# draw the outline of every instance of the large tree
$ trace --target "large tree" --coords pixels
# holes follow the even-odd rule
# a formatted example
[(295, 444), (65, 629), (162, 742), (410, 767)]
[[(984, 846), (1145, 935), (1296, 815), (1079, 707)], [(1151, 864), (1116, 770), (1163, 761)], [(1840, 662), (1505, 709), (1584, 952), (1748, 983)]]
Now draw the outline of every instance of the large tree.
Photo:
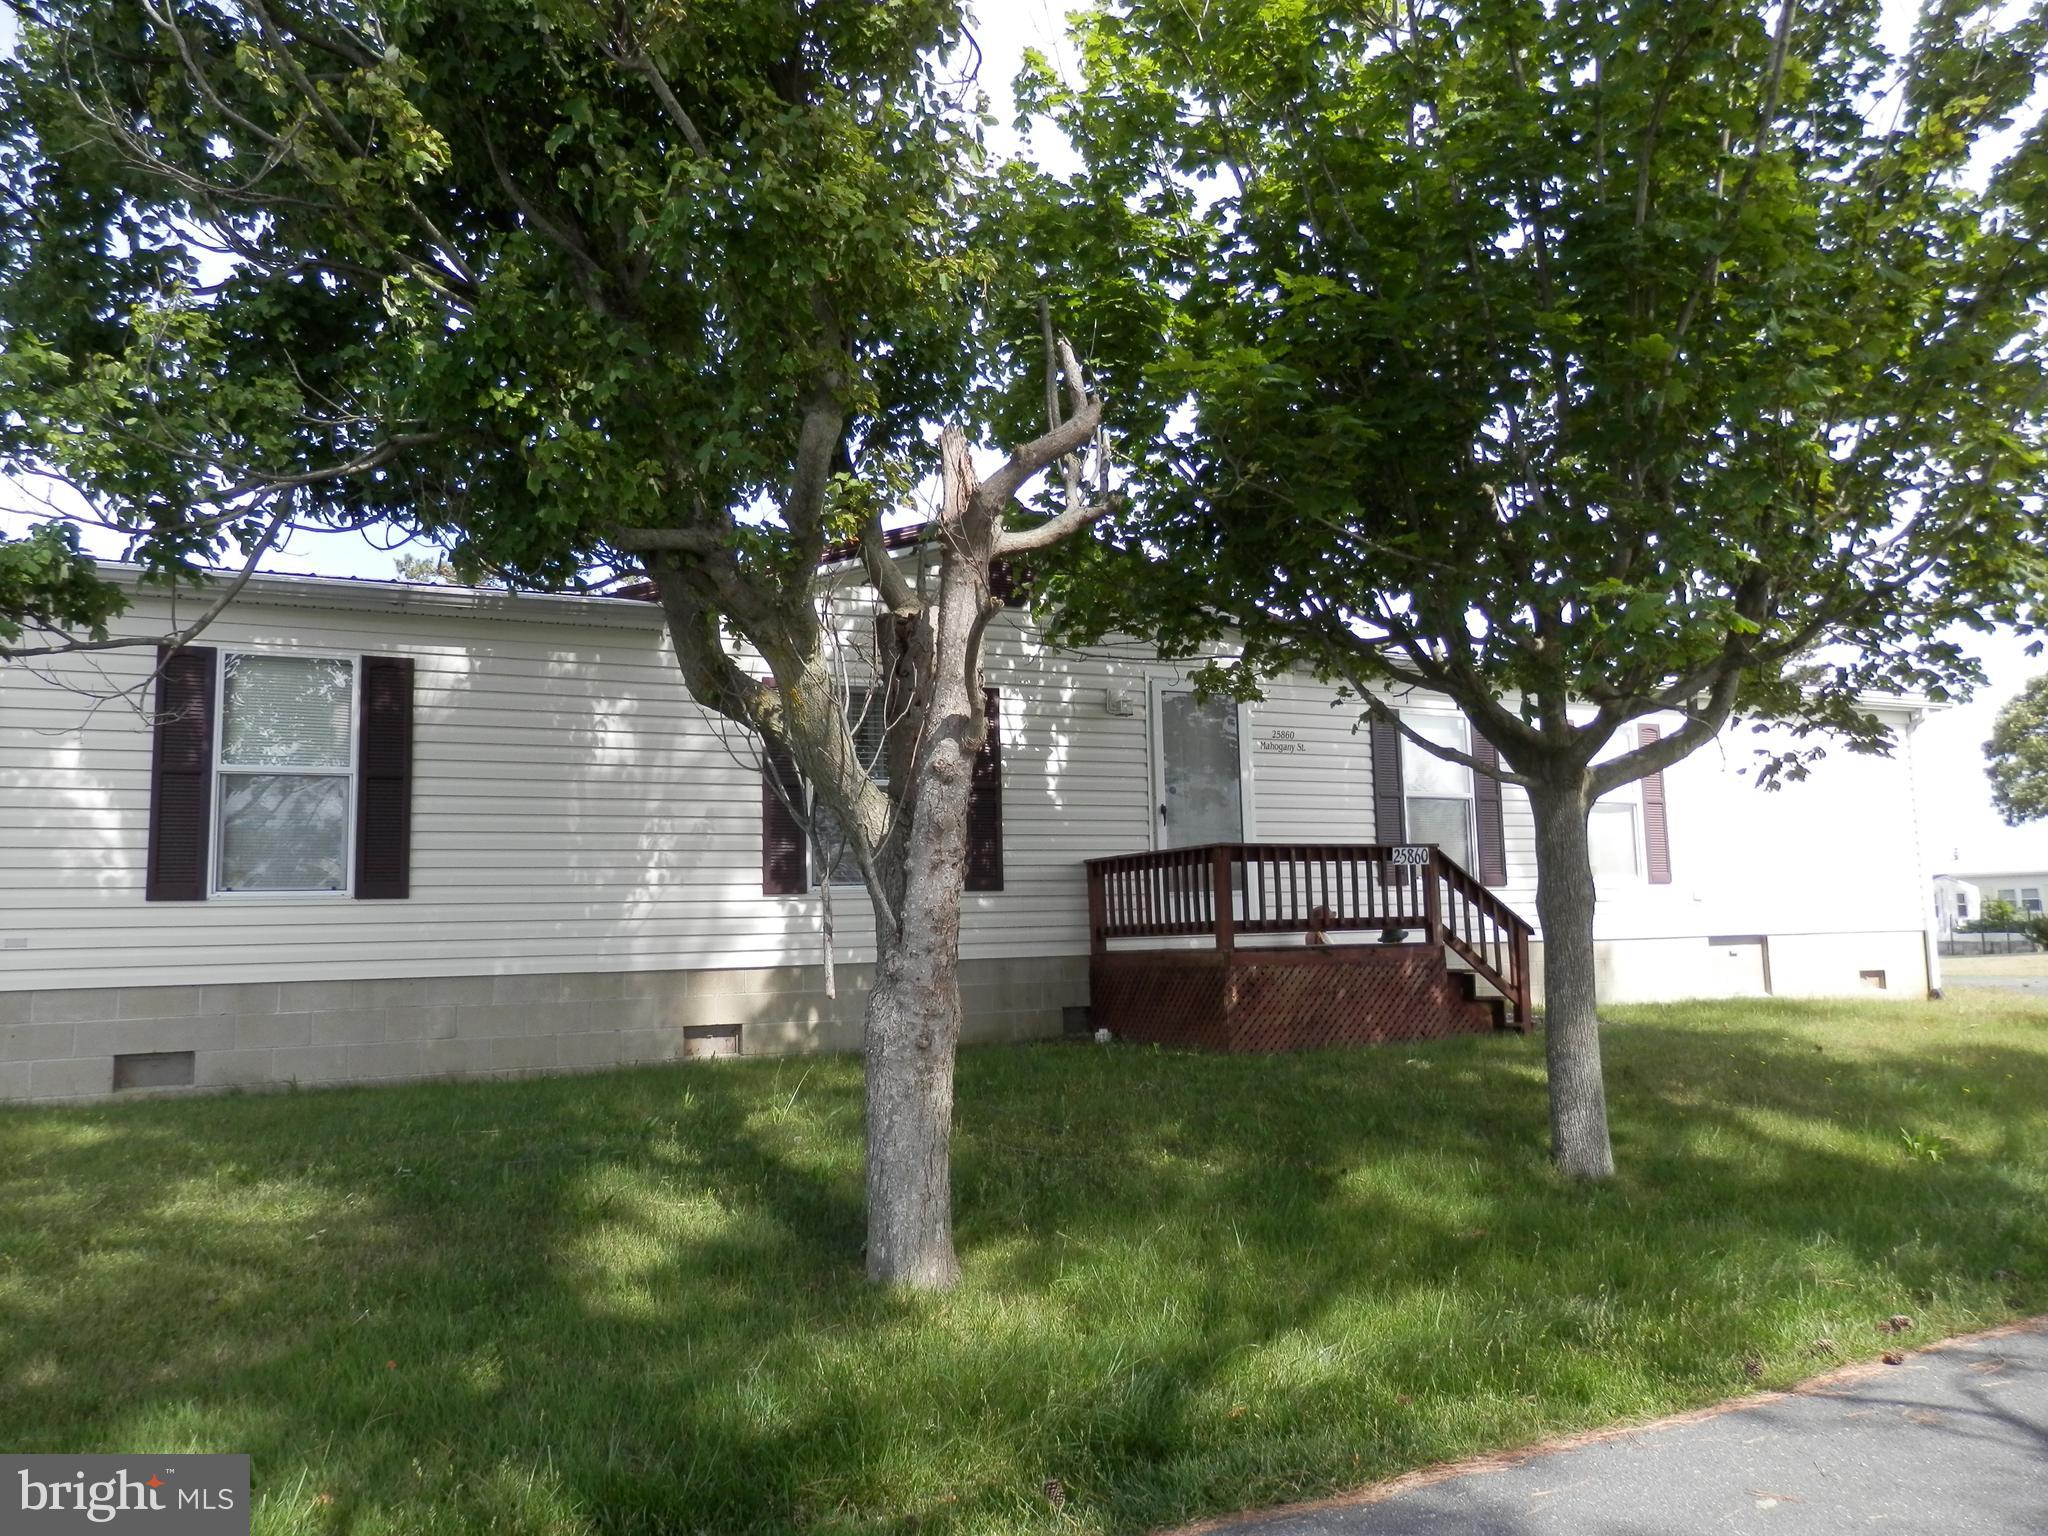
[[(1306, 664), (1384, 714), (1387, 687), (1449, 695), (1499, 753), (1498, 777), (1527, 789), (1536, 828), (1554, 1158), (1572, 1176), (1612, 1172), (1597, 1026), (1588, 810), (1600, 796), (1672, 765), (1741, 716), (1772, 716), (1882, 750), (1871, 690), (1949, 693), (1977, 676), (1949, 629), (2034, 619), (2044, 583), (2043, 135), (2029, 126), (1989, 166), (1984, 151), (2033, 95), (2042, 72), (2042, 19), (1988, 4), (1932, 3), (1902, 57), (1880, 46), (1878, 0), (1401, 0), (1397, 3), (1101, 0), (1077, 22), (1078, 74), (1035, 73), (1032, 101), (1058, 118), (1085, 159), (1071, 203), (1118, 230), (1114, 241), (1040, 248), (1049, 270), (1082, 294), (1102, 263), (1139, 263), (1166, 319), (1131, 348), (1098, 352), (1116, 398), (1168, 427), (1134, 443), (1131, 504), (1065, 577), (1069, 621), (1078, 631), (1136, 630), (1185, 652), (1233, 635), (1249, 675)], [(1645, 745), (1630, 721), (1675, 712), (1684, 722)], [(1415, 736), (1422, 748), (1487, 773), (1491, 764)]]
[[(1098, 512), (1079, 470), (1103, 413), (1070, 350), (1006, 284), (996, 231), (1014, 179), (982, 172), (971, 82), (954, 77), (963, 17), (947, 0), (791, 0), (586, 5), (545, 0), (52, 0), (23, 7), (20, 51), (0, 75), (9, 230), (0, 285), (12, 455), (67, 482), (156, 563), (175, 570), (227, 535), (257, 542), (286, 522), (396, 524), (445, 540), (457, 569), (558, 588), (644, 565), (658, 593), (683, 679), (696, 701), (788, 753), (851, 847), (875, 911), (879, 966), (868, 1004), (868, 1271), (877, 1279), (931, 1287), (953, 1283), (948, 1141), (958, 1026), (957, 948), (970, 769), (986, 728), (978, 673), (993, 561), (1050, 547)], [(847, 727), (820, 564), (830, 547), (856, 538), (887, 613), (864, 665), (888, 712), (887, 764), (862, 760)], [(922, 474), (940, 487), (923, 580), (905, 580), (881, 546), (882, 520)], [(980, 480), (971, 447), (989, 419), (990, 381), (1016, 376), (1044, 418)], [(1018, 516), (1017, 495), (1054, 464), (1068, 466), (1046, 515)]]
[(1984, 750), (1993, 803), (2008, 825), (2016, 826), (2048, 816), (2048, 676), (2036, 678), (2000, 708)]

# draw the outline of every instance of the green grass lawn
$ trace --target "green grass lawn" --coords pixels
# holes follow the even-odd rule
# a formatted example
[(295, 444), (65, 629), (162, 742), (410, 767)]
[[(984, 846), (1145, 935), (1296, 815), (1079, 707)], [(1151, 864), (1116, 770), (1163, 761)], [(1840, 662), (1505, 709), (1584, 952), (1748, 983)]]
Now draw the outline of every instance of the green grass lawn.
[[(1911, 1313), (1917, 1341), (2048, 1308), (2048, 1006), (1980, 993), (1944, 1004), (1730, 1005), (1627, 1011), (1606, 1037), (1620, 1179), (1604, 1189), (1568, 1188), (1546, 1172), (1540, 1039), (1482, 1038), (1423, 1048), (1232, 1059), (1077, 1045), (980, 1049), (961, 1061), (956, 1172), (964, 1287), (941, 1300), (878, 1294), (859, 1280), (859, 1064), (847, 1059), (739, 1062), (581, 1078), (0, 1112), (0, 1447), (17, 1451), (245, 1451), (254, 1454), (258, 1532), (1123, 1531), (1360, 1484), (1420, 1464), (1776, 1385), (1885, 1348), (1880, 1321)], [(1070, 1492), (1057, 1513), (1041, 1490), (1054, 1477)]]

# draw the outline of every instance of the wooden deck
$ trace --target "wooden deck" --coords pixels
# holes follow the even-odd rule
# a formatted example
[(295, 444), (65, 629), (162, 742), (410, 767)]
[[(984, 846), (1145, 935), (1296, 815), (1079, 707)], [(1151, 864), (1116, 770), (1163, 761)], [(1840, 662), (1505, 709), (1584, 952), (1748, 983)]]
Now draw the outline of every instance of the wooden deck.
[[(1099, 858), (1088, 861), (1092, 1021), (1124, 1038), (1229, 1051), (1266, 1051), (1432, 1039), (1505, 1027), (1527, 1030), (1530, 1019), (1529, 924), (1434, 845), (1319, 845), (1238, 843)], [(1399, 930), (1399, 942), (1356, 942)], [(1327, 944), (1309, 944), (1312, 931), (1328, 937)]]

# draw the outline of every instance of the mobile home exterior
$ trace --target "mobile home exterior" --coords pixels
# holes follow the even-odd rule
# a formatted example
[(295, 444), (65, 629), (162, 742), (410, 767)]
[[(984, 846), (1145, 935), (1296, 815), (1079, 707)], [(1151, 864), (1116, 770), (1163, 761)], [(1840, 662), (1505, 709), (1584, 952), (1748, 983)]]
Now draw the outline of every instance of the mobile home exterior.
[[(77, 1100), (137, 1089), (247, 1087), (584, 1070), (728, 1051), (754, 1054), (857, 1047), (872, 942), (865, 892), (843, 885), (833, 904), (836, 996), (825, 991), (819, 885), (781, 822), (751, 741), (688, 700), (654, 604), (304, 577), (260, 576), (172, 667), (144, 648), (0, 669), (0, 1100)], [(991, 625), (986, 666), (997, 726), (985, 838), (961, 925), (968, 1040), (1055, 1036), (1090, 1004), (1087, 859), (1189, 843), (1435, 844), (1468, 868), (1488, 861), (1496, 896), (1534, 918), (1534, 848), (1527, 801), (1406, 746), (1398, 795), (1356, 711), (1307, 678), (1277, 679), (1251, 704), (1199, 699), (1184, 668), (1127, 644), (1063, 650), (1019, 607)], [(1596, 811), (1601, 982), (1614, 1001), (1756, 993), (1924, 995), (1930, 984), (1930, 878), (1919, 852), (1911, 751), (1916, 704), (1887, 705), (1904, 745), (1888, 759), (1832, 753), (1806, 782), (1766, 795), (1752, 784), (1751, 733), (1733, 734)], [(1419, 731), (1469, 745), (1465, 722), (1440, 701), (1417, 695), (1392, 701)], [(153, 635), (172, 617), (164, 598), (141, 595), (123, 625)], [(1827, 900), (1783, 870), (1828, 870)]]

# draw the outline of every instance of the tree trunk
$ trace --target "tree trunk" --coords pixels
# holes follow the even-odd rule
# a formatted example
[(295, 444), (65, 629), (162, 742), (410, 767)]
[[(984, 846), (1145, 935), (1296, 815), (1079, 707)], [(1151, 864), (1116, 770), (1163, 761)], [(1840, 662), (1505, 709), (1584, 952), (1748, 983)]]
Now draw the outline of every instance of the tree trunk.
[(954, 1066), (962, 1019), (958, 966), (959, 910), (963, 882), (967, 765), (956, 762), (924, 782), (913, 821), (897, 933), (880, 930), (876, 980), (868, 1002), (865, 1030), (867, 1247), (866, 1268), (870, 1280), (925, 1289), (948, 1289), (960, 1278), (951, 1229), (950, 1148)]
[[(863, 534), (864, 560), (883, 607), (875, 627), (873, 686), (884, 709), (886, 787), (856, 749), (837, 672), (825, 645), (831, 613), (780, 622), (774, 603), (755, 603), (728, 561), (657, 555), (651, 566), (691, 697), (788, 750), (814, 799), (821, 797), (857, 853), (875, 917), (877, 964), (864, 1023), (867, 1273), (872, 1281), (926, 1289), (950, 1288), (961, 1276), (952, 1238), (950, 1155), (954, 1068), (962, 1025), (959, 973), (960, 907), (966, 878), (968, 809), (975, 761), (987, 738), (980, 664), (984, 630), (1003, 607), (989, 580), (1005, 509), (1028, 481), (1055, 462), (1067, 462), (1068, 508), (1010, 544), (1013, 553), (1046, 547), (1095, 519), (1109, 504), (1082, 502), (1082, 454), (1100, 426), (1101, 400), (1087, 391), (1070, 346), (1046, 326), (1074, 412), (1062, 419), (1057, 395), (1051, 401), (1052, 429), (1014, 452), (987, 488), (979, 484), (965, 431), (949, 426), (940, 435), (942, 502), (931, 543), (941, 557), (937, 601), (893, 566), (876, 521)], [(773, 674), (772, 689), (749, 679), (726, 649), (728, 623), (752, 643)], [(735, 591), (748, 598), (749, 621), (734, 615)], [(831, 922), (827, 896), (824, 938), (829, 977)]]
[(1546, 1045), (1553, 1159), (1559, 1170), (1576, 1179), (1604, 1179), (1615, 1172), (1607, 1122), (1599, 1033), (1594, 928), (1596, 894), (1591, 868), (1588, 828), (1590, 801), (1583, 784), (1557, 786), (1538, 783), (1529, 790), (1535, 826), (1538, 873), (1537, 905), (1543, 940)]
[[(883, 900), (877, 902), (877, 974), (866, 1017), (867, 1273), (872, 1280), (924, 1289), (947, 1289), (960, 1279), (952, 1238), (950, 1151), (954, 1066), (962, 1023), (959, 971), (960, 912), (966, 871), (967, 815), (974, 761), (984, 738), (979, 664), (981, 632), (989, 616), (988, 548), (956, 533), (942, 557), (935, 621), (929, 627), (928, 691), (921, 711), (900, 861), (893, 868), (893, 925)], [(976, 483), (964, 436), (950, 431), (941, 442), (947, 489), (947, 526), (956, 529)]]

